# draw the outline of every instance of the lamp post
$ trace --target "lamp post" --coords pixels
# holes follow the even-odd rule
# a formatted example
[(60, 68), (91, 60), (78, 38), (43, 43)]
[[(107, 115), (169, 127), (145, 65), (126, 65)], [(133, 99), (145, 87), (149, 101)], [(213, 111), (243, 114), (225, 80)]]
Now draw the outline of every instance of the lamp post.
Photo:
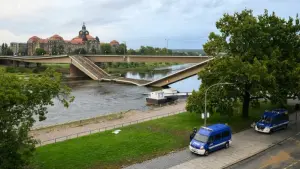
[(165, 39), (166, 41), (166, 51), (167, 49), (166, 54), (167, 56), (168, 54), (168, 43), (169, 39)]
[(204, 125), (206, 128), (207, 115), (206, 104), (207, 106), (206, 102), (207, 98), (207, 93), (210, 88), (218, 85), (231, 85), (234, 83), (230, 83), (224, 82), (226, 83), (217, 83), (212, 85), (206, 89), (205, 94), (205, 106), (204, 121)]

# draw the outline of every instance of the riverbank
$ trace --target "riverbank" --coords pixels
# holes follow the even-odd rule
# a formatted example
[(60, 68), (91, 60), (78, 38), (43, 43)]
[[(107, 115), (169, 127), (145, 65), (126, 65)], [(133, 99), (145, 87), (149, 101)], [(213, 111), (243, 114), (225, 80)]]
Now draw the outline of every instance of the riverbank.
[(101, 128), (108, 126), (112, 126), (117, 125), (124, 123), (128, 123), (133, 121), (145, 119), (150, 117), (157, 116), (180, 111), (184, 112), (186, 103), (184, 100), (175, 104), (169, 105), (163, 107), (159, 107), (153, 108), (149, 110), (144, 111), (140, 110), (132, 110), (120, 113), (108, 115), (109, 116), (101, 116), (89, 119), (77, 121), (72, 122), (58, 125), (41, 128), (33, 129), (30, 133), (34, 138), (41, 141), (46, 143), (44, 144), (54, 143), (53, 139), (84, 132)]
[[(189, 141), (189, 135), (193, 127), (200, 127), (204, 121), (199, 114), (185, 112), (171, 116), (118, 128), (121, 130), (119, 134), (115, 134), (110, 130), (103, 132), (61, 142), (38, 147), (34, 159), (36, 168), (50, 169), (51, 168), (62, 169), (103, 168), (115, 169), (148, 160), (175, 151), (181, 150), (187, 146)], [(235, 112), (233, 116), (221, 116), (220, 114), (216, 114), (208, 119), (208, 124), (217, 123), (227, 123), (232, 129), (234, 133), (247, 129), (253, 121), (260, 117), (262, 111), (266, 109), (273, 109), (276, 105), (262, 104), (260, 108), (250, 108), (250, 118), (246, 120), (241, 118), (241, 114)], [(157, 113), (165, 112), (176, 105), (168, 107), (164, 107), (159, 110), (156, 110)], [(185, 106), (184, 102), (181, 106)]]

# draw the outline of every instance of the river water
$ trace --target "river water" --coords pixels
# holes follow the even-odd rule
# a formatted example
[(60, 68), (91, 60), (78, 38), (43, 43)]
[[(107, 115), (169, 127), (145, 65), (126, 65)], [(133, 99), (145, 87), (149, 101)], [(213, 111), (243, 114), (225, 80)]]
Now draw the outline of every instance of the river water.
[[(63, 82), (72, 88), (72, 94), (75, 98), (74, 102), (70, 104), (69, 108), (64, 108), (63, 105), (54, 99), (54, 106), (48, 107), (47, 120), (35, 123), (35, 127), (39, 127), (60, 124), (68, 122), (90, 118), (94, 117), (133, 109), (146, 110), (149, 108), (146, 104), (146, 95), (143, 93), (150, 93), (153, 89), (145, 87), (140, 87), (131, 85), (111, 83), (109, 82), (99, 82), (91, 80), (70, 80)], [(190, 64), (186, 64), (184, 65), (177, 65), (164, 68), (164, 71), (155, 71), (147, 73), (132, 72), (128, 72), (124, 74), (125, 77), (130, 78), (150, 80), (155, 80), (190, 66)], [(176, 89), (181, 92), (190, 92), (199, 88), (201, 81), (197, 79), (199, 76), (194, 76), (170, 85), (170, 87)]]

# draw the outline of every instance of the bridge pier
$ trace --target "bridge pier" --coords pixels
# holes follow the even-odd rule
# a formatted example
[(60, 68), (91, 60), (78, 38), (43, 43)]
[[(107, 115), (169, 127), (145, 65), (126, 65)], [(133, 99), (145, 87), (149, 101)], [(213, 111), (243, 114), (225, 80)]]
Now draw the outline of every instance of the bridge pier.
[(72, 64), (70, 64), (70, 72), (69, 70), (70, 74), (70, 77), (87, 77), (87, 75), (75, 66)]

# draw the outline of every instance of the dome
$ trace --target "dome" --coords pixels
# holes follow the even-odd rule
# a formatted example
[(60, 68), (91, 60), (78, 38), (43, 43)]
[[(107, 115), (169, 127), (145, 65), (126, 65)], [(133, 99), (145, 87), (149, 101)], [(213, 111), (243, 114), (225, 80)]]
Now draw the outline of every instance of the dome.
[(64, 39), (60, 36), (56, 34), (54, 35), (48, 39), (52, 40), (59, 40), (63, 41)]
[(31, 36), (33, 37), (29, 38), (30, 39), (26, 42), (30, 43), (37, 42), (39, 39), (40, 41), (40, 38), (36, 36)]
[(115, 40), (113, 40), (109, 43), (112, 44), (119, 44), (119, 42)]

